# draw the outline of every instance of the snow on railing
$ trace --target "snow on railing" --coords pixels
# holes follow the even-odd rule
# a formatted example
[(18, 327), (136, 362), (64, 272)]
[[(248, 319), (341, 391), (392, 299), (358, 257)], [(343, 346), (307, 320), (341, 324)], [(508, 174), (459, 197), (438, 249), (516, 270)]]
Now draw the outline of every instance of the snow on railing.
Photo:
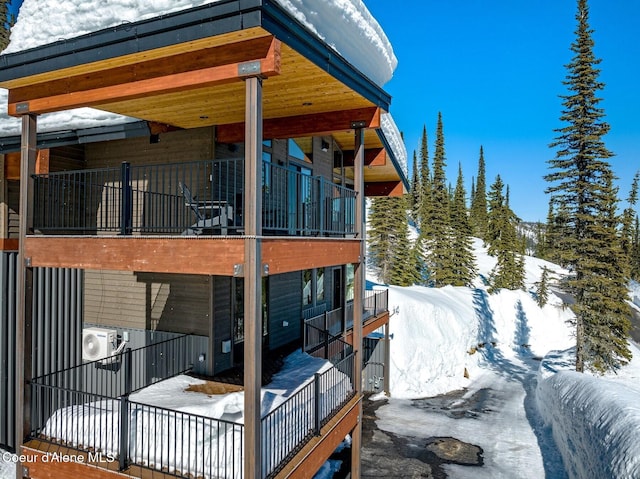
[[(32, 383), (32, 437), (119, 462), (120, 471), (134, 464), (147, 469), (166, 471), (179, 477), (211, 477), (238, 478), (243, 476), (243, 445), (244, 425), (215, 417), (205, 416), (130, 400), (129, 395), (135, 385), (141, 384), (132, 371), (143, 370), (131, 360), (144, 358), (128, 351), (112, 371), (116, 377), (123, 370), (124, 379), (98, 382), (84, 381), (88, 374), (81, 374), (82, 368), (97, 367), (93, 362), (35, 379)], [(282, 469), (295, 453), (321, 429), (355, 394), (354, 367), (355, 355), (348, 344), (336, 339), (342, 353), (333, 355), (334, 365), (329, 364), (287, 397), (266, 390), (263, 402), (263, 417), (261, 423), (263, 442), (262, 460), (264, 473), (269, 477)], [(167, 375), (178, 370), (164, 368)], [(158, 382), (158, 376), (153, 372), (153, 382)]]

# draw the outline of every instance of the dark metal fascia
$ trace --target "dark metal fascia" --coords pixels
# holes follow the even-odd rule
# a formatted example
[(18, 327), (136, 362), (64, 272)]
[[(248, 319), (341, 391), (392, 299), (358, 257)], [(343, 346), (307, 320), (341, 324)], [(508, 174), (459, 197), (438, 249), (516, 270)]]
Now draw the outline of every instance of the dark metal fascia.
[(6, 81), (98, 61), (200, 39), (249, 28), (260, 25), (262, 0), (222, 0), (189, 9), (136, 22), (122, 24), (95, 32), (22, 51), (0, 56), (0, 81)]
[(283, 42), (343, 83), (385, 111), (389, 111), (391, 96), (364, 75), (333, 49), (318, 38), (281, 6), (271, 0), (263, 0), (263, 10), (262, 27), (274, 35)]
[[(88, 128), (82, 129), (40, 133), (37, 136), (37, 149), (43, 149), (73, 145), (92, 143), (104, 141), (150, 136), (150, 130), (146, 121), (135, 121), (137, 122), (123, 123), (107, 126)], [(20, 151), (21, 145), (21, 139), (19, 135), (8, 137), (0, 138), (0, 154), (15, 152)]]
[(405, 175), (404, 171), (401, 167), (397, 158), (396, 157), (394, 152), (382, 129), (381, 128), (376, 130), (378, 136), (388, 154), (406, 189), (410, 192), (410, 185), (408, 180)]

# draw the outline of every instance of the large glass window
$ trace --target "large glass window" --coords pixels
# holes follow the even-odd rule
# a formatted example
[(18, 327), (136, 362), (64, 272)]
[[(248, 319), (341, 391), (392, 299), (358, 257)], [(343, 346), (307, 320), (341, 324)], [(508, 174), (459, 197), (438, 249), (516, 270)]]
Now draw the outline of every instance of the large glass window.
[(318, 268), (316, 274), (316, 302), (319, 303), (325, 300), (325, 287), (324, 278), (325, 268)]
[[(234, 342), (239, 343), (244, 341), (244, 278), (234, 278), (234, 293), (234, 315), (233, 328)], [(268, 277), (262, 277), (262, 309), (263, 331), (263, 336), (268, 336), (268, 287), (269, 289)]]
[(350, 301), (354, 299), (354, 268), (353, 264), (346, 264), (346, 301)]
[(312, 295), (312, 269), (303, 271), (302, 279), (302, 302), (303, 306), (311, 305), (313, 300)]

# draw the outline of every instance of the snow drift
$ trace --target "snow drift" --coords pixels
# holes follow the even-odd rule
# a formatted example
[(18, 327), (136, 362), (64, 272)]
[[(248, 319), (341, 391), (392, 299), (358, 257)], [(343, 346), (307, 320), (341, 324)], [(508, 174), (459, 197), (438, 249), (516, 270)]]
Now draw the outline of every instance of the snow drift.
[(566, 470), (571, 478), (595, 478), (626, 479), (640, 477), (640, 401), (640, 386), (634, 386), (629, 383), (595, 377), (570, 371), (561, 371), (539, 382), (537, 393), (538, 408), (546, 423), (552, 427), (554, 439), (561, 452)]

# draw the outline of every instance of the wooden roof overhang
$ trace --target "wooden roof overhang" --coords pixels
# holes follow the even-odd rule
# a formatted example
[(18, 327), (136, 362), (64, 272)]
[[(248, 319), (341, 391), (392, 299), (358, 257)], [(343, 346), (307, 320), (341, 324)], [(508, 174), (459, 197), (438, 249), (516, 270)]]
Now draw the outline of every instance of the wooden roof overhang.
[(86, 106), (176, 128), (192, 128), (215, 125), (218, 142), (243, 142), (245, 98), (243, 79), (257, 73), (263, 77), (264, 138), (291, 138), (324, 134), (332, 134), (347, 156), (354, 148), (354, 121), (365, 125), (365, 146), (377, 158), (366, 167), (365, 180), (369, 194), (397, 194), (406, 188), (407, 182), (380, 130), (380, 114), (389, 110), (390, 97), (276, 3), (270, 0), (223, 0), (203, 6), (113, 28), (0, 57), (0, 86), (9, 89), (8, 111), (10, 115), (38, 114)]

